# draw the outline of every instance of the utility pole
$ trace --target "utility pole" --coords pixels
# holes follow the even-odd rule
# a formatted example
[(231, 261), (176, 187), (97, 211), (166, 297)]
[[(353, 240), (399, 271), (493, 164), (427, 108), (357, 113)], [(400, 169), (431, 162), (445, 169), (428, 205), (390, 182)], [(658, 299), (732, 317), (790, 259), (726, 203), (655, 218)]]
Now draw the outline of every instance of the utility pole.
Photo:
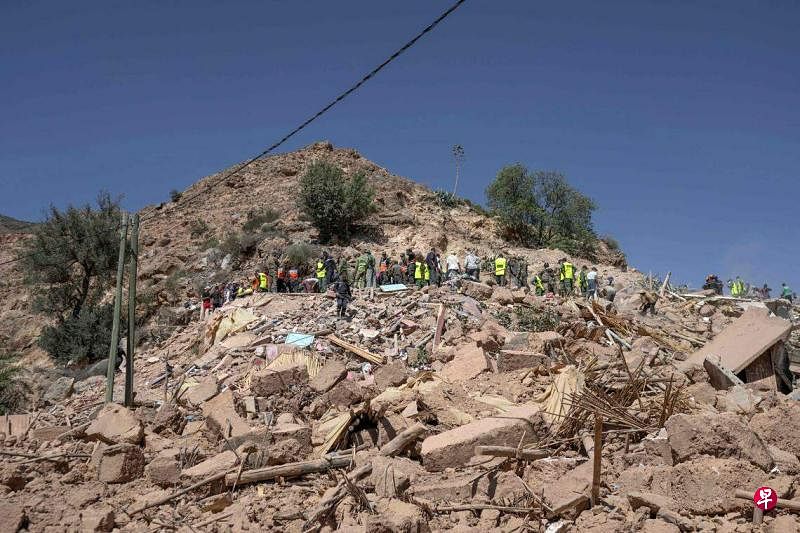
[(136, 343), (136, 292), (138, 261), (138, 249), (139, 215), (133, 214), (131, 223), (130, 252), (128, 280), (129, 287), (128, 300), (128, 321), (127, 350), (124, 406), (131, 407), (133, 403), (134, 354)]
[(121, 307), (123, 278), (124, 272), (125, 257), (128, 225), (128, 214), (123, 211), (120, 232), (120, 247), (119, 251), (113, 317), (112, 330), (107, 369), (107, 381), (105, 402), (109, 403), (113, 401), (113, 397), (114, 377), (116, 369), (116, 362), (119, 339), (119, 327)]
[(455, 182), (453, 192), (453, 196), (455, 197), (457, 190), (460, 172), (460, 168), (465, 156), (464, 148), (460, 145), (454, 145), (452, 149), (452, 153), (454, 158), (456, 170)]

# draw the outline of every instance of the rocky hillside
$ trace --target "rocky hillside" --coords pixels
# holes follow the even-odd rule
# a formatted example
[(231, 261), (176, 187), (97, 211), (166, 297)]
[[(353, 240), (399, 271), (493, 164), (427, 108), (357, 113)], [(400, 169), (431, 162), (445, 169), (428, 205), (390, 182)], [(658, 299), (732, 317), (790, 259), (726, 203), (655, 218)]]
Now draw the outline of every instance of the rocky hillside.
[[(516, 248), (498, 239), (494, 221), (480, 209), (465, 203), (453, 208), (439, 206), (432, 190), (411, 180), (394, 174), (349, 148), (336, 148), (328, 142), (319, 142), (300, 150), (259, 160), (245, 170), (219, 183), (219, 178), (230, 170), (203, 178), (183, 192), (178, 200), (144, 208), (140, 213), (143, 221), (140, 232), (139, 312), (152, 327), (163, 308), (180, 304), (195, 293), (198, 286), (213, 281), (237, 280), (251, 275), (267, 255), (283, 251), (291, 243), (304, 242), (315, 245), (317, 232), (297, 209), (296, 198), (300, 178), (312, 162), (325, 160), (340, 166), (348, 176), (363, 170), (376, 192), (377, 211), (364, 223), (364, 231), (346, 246), (326, 246), (337, 258), (342, 254), (354, 256), (367, 247), (377, 254), (385, 251), (396, 257), (408, 247), (423, 253), (433, 246), (442, 251), (455, 250), (461, 257), (467, 248), (475, 249), (479, 255), (490, 257), (500, 249), (527, 258), (532, 272), (548, 260), (552, 265), (565, 253), (556, 250)], [(32, 319), (25, 290), (19, 284), (21, 277), (13, 265), (0, 266), (0, 273), (5, 281), (2, 287), (5, 304), (0, 312), (0, 333), (14, 339), (13, 346), (42, 364), (47, 360), (32, 342), (42, 322)], [(264, 212), (269, 208), (281, 214), (267, 232), (260, 232), (255, 252), (239, 261), (225, 261), (224, 244), (227, 236), (241, 231), (249, 217)], [(598, 259), (600, 268), (624, 283), (638, 277), (636, 272), (626, 273), (625, 257), (621, 252), (608, 250), (601, 242)], [(7, 244), (0, 252), (0, 258), (12, 258), (22, 233), (0, 235)], [(8, 227), (22, 227), (17, 220)], [(572, 258), (579, 265), (588, 261)], [(145, 336), (153, 329), (143, 328)]]

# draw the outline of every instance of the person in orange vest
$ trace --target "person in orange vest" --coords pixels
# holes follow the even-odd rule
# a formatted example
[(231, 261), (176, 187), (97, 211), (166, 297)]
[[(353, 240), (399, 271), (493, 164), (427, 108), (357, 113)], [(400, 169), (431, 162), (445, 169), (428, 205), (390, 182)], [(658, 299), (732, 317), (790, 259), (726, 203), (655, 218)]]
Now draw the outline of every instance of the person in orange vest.
[(286, 279), (287, 275), (285, 267), (281, 265), (277, 267), (276, 274), (276, 288), (277, 292), (287, 292), (287, 286)]
[(298, 292), (299, 276), (299, 270), (295, 267), (291, 267), (288, 272), (289, 278), (288, 287), (288, 291), (293, 293)]

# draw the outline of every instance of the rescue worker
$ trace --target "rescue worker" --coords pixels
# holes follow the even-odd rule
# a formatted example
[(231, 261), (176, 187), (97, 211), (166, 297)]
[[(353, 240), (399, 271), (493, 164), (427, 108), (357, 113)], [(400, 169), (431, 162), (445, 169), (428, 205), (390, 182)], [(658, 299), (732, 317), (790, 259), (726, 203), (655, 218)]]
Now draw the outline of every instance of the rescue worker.
[(473, 250), (469, 250), (465, 257), (464, 267), (467, 275), (475, 281), (479, 281), (480, 273), (480, 261), (476, 254), (475, 254)]
[(789, 302), (793, 302), (794, 293), (790, 287), (788, 287), (786, 283), (782, 283), (781, 286), (781, 298), (784, 299), (788, 300)]
[(342, 256), (339, 261), (337, 269), (338, 273), (337, 277), (342, 279), (347, 282), (349, 287), (350, 281), (348, 257)]
[(541, 296), (545, 294), (545, 289), (543, 281), (540, 275), (538, 274), (533, 277), (533, 283), (536, 296)]
[(391, 282), (393, 284), (403, 284), (405, 281), (404, 277), (405, 271), (405, 265), (399, 262), (395, 261), (392, 264), (390, 272), (392, 277)]
[(424, 272), (424, 264), (420, 259), (420, 257), (415, 256), (414, 263), (413, 274), (415, 283), (417, 287), (421, 289), (425, 285)]
[(287, 275), (285, 267), (281, 265), (277, 267), (276, 276), (276, 292), (283, 293), (287, 292)]
[(607, 284), (601, 291), (601, 296), (602, 296), (609, 301), (612, 302), (614, 301), (616, 293), (616, 289), (614, 286), (614, 278), (609, 276), (607, 279)]
[(295, 267), (291, 267), (288, 272), (289, 277), (288, 286), (288, 292), (294, 293), (298, 291), (299, 277), (299, 270)]
[(730, 287), (731, 296), (742, 297), (745, 293), (745, 288), (743, 280), (737, 275), (735, 279), (732, 283)]
[(357, 289), (361, 289), (365, 288), (367, 282), (366, 278), (367, 274), (367, 254), (365, 253), (360, 255), (356, 261), (355, 285)]
[(318, 285), (320, 292), (325, 292), (325, 283), (326, 275), (325, 262), (327, 259), (327, 252), (323, 252), (323, 256), (317, 260), (316, 265), (316, 278), (318, 282)]
[(265, 272), (256, 272), (256, 277), (258, 282), (257, 285), (257, 292), (268, 292), (269, 288), (269, 278)]
[(374, 287), (375, 283), (375, 265), (376, 267), (375, 259), (371, 252), (372, 251), (367, 250), (365, 254), (366, 264), (366, 271), (365, 275), (366, 279), (366, 287), (369, 288)]
[(655, 292), (643, 290), (639, 290), (640, 300), (640, 304), (639, 313), (642, 315), (646, 315), (649, 309), (651, 315), (656, 315), (656, 310), (655, 306), (660, 296)]
[(588, 270), (586, 265), (583, 265), (577, 273), (577, 289), (580, 295), (584, 297), (584, 298), (588, 298), (588, 289), (587, 276)]
[(597, 294), (598, 284), (598, 274), (597, 267), (593, 266), (589, 272), (585, 276), (587, 285), (586, 292), (586, 298), (595, 298)]
[(432, 280), (434, 283), (438, 283), (439, 273), (438, 264), (438, 260), (435, 248), (433, 246), (425, 258), (425, 263), (427, 267), (428, 271), (428, 281)]
[(346, 318), (346, 314), (347, 306), (352, 297), (348, 281), (340, 276), (338, 276), (333, 283), (333, 289), (336, 296), (337, 316), (342, 318)]
[(713, 290), (717, 295), (722, 295), (723, 290), (723, 286), (717, 275), (713, 274), (709, 274), (706, 278), (704, 284), (702, 288), (705, 290)]
[(565, 257), (560, 262), (561, 265), (560, 270), (560, 274), (562, 286), (562, 293), (565, 297), (572, 293), (573, 289), (575, 274), (575, 270), (573, 265)]
[(333, 257), (326, 252), (322, 255), (327, 256), (324, 262), (325, 272), (325, 289), (321, 288), (320, 292), (324, 292), (337, 276), (336, 275), (336, 262)]
[(519, 262), (518, 283), (520, 287), (529, 287), (528, 280), (528, 272), (529, 266), (526, 257), (518, 257)]
[(377, 285), (384, 285), (388, 283), (390, 263), (389, 259), (386, 252), (384, 251), (381, 256), (378, 267)]
[(496, 283), (500, 286), (505, 286), (505, 280), (507, 265), (507, 261), (503, 252), (502, 252), (496, 256), (494, 260), (494, 271)]
[(545, 293), (556, 293), (556, 286), (555, 273), (553, 269), (549, 266), (549, 263), (545, 262), (542, 269), (539, 274)]

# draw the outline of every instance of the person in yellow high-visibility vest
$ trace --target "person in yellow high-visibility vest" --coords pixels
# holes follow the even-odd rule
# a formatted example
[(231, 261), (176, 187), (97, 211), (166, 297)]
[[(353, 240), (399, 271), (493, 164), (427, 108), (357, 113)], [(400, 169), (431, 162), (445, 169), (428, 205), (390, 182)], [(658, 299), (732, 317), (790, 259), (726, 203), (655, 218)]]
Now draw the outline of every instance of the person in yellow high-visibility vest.
[(560, 272), (562, 296), (567, 296), (572, 294), (575, 276), (575, 267), (565, 258), (560, 259)]
[(425, 284), (423, 262), (421, 261), (419, 256), (415, 256), (414, 264), (414, 279), (416, 284), (418, 288), (422, 288)]
[(543, 282), (540, 276), (538, 274), (534, 276), (533, 281), (534, 286), (536, 295), (541, 296), (545, 294), (545, 290)]
[(505, 286), (506, 282), (505, 277), (506, 277), (507, 261), (503, 252), (501, 252), (495, 257), (494, 262), (495, 277), (496, 283), (500, 286)]
[(319, 291), (324, 293), (327, 289), (326, 282), (326, 271), (324, 259), (328, 258), (319, 258), (316, 264), (316, 279), (317, 277)]
[(745, 285), (742, 279), (738, 275), (733, 282), (730, 289), (732, 296), (738, 296), (736, 297), (744, 296), (745, 290)]
[(268, 292), (269, 288), (269, 278), (265, 272), (256, 272), (257, 284), (257, 292)]

